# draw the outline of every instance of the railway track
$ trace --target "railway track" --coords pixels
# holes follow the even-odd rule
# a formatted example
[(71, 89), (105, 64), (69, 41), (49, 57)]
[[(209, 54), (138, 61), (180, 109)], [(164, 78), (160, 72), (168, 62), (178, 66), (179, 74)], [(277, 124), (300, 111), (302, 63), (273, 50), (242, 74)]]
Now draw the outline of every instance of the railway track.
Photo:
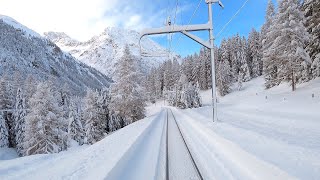
[(197, 179), (202, 180), (203, 178), (189, 148), (181, 130), (177, 121), (171, 109), (167, 109), (166, 122), (167, 131), (166, 132), (166, 180), (177, 179)]

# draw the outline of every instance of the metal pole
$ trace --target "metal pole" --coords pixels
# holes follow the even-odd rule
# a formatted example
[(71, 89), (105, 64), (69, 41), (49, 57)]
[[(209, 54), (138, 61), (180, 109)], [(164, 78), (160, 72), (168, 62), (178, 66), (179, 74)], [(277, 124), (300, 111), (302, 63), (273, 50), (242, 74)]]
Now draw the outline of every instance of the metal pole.
[(212, 1), (207, 1), (208, 5), (209, 17), (209, 24), (211, 24), (209, 31), (209, 35), (211, 48), (210, 47), (211, 61), (211, 65), (212, 83), (212, 98), (213, 118), (213, 122), (217, 121), (217, 109), (216, 92), (216, 81), (215, 69), (214, 52), (214, 40), (213, 31), (212, 8)]
[[(209, 20), (207, 24), (190, 25), (178, 26), (179, 25), (171, 26), (167, 26), (159, 28), (156, 28), (146, 29), (141, 32), (139, 43), (140, 49), (140, 54), (142, 54), (141, 43), (141, 38), (146, 35), (151, 35), (160, 34), (171, 33), (180, 32), (190, 38), (206, 47), (210, 49), (211, 57), (211, 63), (212, 85), (212, 95), (213, 117), (213, 122), (217, 121), (217, 109), (216, 92), (215, 71), (214, 50), (214, 41), (213, 30), (212, 9), (212, 4), (214, 3), (218, 3), (223, 9), (224, 7), (220, 0), (205, 0), (208, 5), (209, 16)], [(201, 31), (204, 30), (209, 30), (210, 42), (210, 44), (209, 44), (198, 37), (188, 32), (191, 31)]]

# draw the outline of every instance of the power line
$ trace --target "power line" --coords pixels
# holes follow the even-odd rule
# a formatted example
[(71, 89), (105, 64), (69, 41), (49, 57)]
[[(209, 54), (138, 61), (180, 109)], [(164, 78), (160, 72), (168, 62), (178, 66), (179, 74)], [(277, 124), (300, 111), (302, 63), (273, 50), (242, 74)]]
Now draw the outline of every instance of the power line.
[(177, 13), (179, 2), (179, 0), (176, 0), (176, 4), (175, 13), (173, 24), (174, 26), (176, 22), (176, 20)]
[[(194, 16), (198, 10), (203, 0), (199, 0), (199, 3), (198, 3), (196, 8), (193, 13), (188, 22), (186, 28), (189, 26)], [(177, 46), (180, 41), (182, 37), (182, 35), (180, 35), (178, 41), (177, 39), (176, 46)]]
[[(177, 13), (179, 5), (179, 0), (176, 0), (175, 15), (174, 14), (173, 26), (175, 26), (176, 22)], [(169, 55), (169, 59), (170, 57), (172, 45), (172, 38), (173, 34), (170, 33), (169, 36), (169, 53), (168, 51)]]
[(216, 37), (217, 39), (225, 29), (232, 21), (240, 12), (245, 6), (249, 0), (246, 0), (243, 4), (238, 10), (230, 19), (223, 27), (219, 32)]

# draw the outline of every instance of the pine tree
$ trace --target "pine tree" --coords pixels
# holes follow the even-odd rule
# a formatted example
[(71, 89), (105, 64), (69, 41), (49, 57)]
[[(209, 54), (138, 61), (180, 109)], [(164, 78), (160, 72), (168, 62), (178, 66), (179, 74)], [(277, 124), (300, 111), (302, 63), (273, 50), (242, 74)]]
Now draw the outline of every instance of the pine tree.
[(108, 126), (110, 125), (110, 113), (109, 104), (111, 99), (109, 89), (105, 88), (101, 91), (101, 92), (99, 96), (98, 101), (99, 113), (102, 120), (102, 123), (105, 128), (105, 132), (109, 133), (112, 128), (112, 127)]
[(0, 111), (0, 148), (7, 147), (9, 147), (8, 134), (8, 130), (5, 122), (4, 115), (2, 111)]
[(306, 18), (306, 22), (305, 24), (307, 28), (307, 30), (311, 36), (307, 47), (307, 50), (311, 57), (313, 61), (311, 69), (312, 76), (313, 78), (318, 77), (320, 76), (319, 70), (320, 68), (319, 58), (320, 56), (320, 2), (315, 0), (305, 0), (302, 7), (304, 14)]
[(260, 38), (260, 34), (254, 29), (253, 28), (249, 35), (248, 40), (249, 47), (250, 51), (250, 59), (252, 63), (251, 65), (252, 73), (252, 77), (257, 77), (262, 75), (263, 66), (262, 61), (261, 49), (262, 47)]
[(65, 139), (66, 135), (64, 131), (63, 131), (66, 120), (62, 118), (61, 109), (57, 100), (54, 96), (54, 93), (51, 88), (47, 82), (43, 82), (38, 84), (35, 94), (31, 98), (29, 102), (30, 104), (30, 112), (25, 118), (26, 125), (25, 128), (25, 142), (23, 147), (25, 150), (25, 155), (55, 153), (60, 151), (64, 149)]
[(111, 88), (111, 97), (110, 108), (112, 111), (125, 118), (127, 124), (129, 124), (145, 117), (145, 99), (143, 96), (143, 90), (139, 82), (139, 69), (137, 68), (137, 64), (136, 57), (132, 56), (128, 46), (126, 46), (124, 52), (123, 56), (116, 65), (116, 69), (115, 82)]
[(200, 68), (200, 63), (199, 56), (196, 54), (194, 54), (193, 58), (191, 64), (192, 62), (191, 71), (191, 83), (192, 81), (194, 85), (195, 84), (199, 82)]
[(174, 57), (172, 64), (173, 75), (173, 79), (174, 83), (173, 83), (174, 85), (177, 84), (178, 80), (179, 82), (180, 74), (180, 65), (177, 59), (175, 58)]
[(209, 89), (208, 88), (208, 84), (207, 81), (208, 77), (206, 63), (207, 60), (206, 59), (205, 49), (203, 47), (200, 51), (199, 56), (200, 66), (199, 64), (200, 68), (199, 66), (200, 71), (199, 78), (200, 89), (205, 90)]
[(98, 101), (99, 95), (96, 91), (88, 90), (85, 99), (85, 106), (83, 118), (85, 121), (85, 138), (84, 143), (88, 144), (92, 144), (100, 140), (104, 137), (105, 128), (105, 124), (102, 119), (99, 113), (99, 108)]
[(76, 141), (81, 145), (84, 143), (84, 136), (85, 138), (84, 129), (81, 120), (81, 110), (79, 106), (79, 104), (78, 106), (74, 100), (70, 105), (70, 109), (68, 121), (68, 130), (69, 142), (71, 138), (72, 139)]
[(27, 112), (25, 98), (23, 91), (22, 92), (21, 88), (18, 88), (17, 91), (16, 101), (15, 108), (14, 116), (15, 126), (15, 134), (16, 148), (19, 155), (22, 156), (24, 152), (23, 144), (25, 140), (24, 138), (25, 136), (25, 117), (27, 114)]
[(62, 109), (62, 113), (64, 117), (65, 118), (67, 119), (68, 118), (70, 109), (69, 110), (70, 104), (70, 98), (71, 94), (69, 86), (66, 84), (64, 84), (60, 90), (59, 88), (59, 95), (58, 93), (59, 100), (58, 98), (59, 104), (59, 105)]
[(269, 0), (266, 12), (265, 21), (264, 25), (262, 26), (261, 33), (262, 51), (263, 71), (265, 79), (265, 84), (266, 88), (270, 88), (279, 84), (278, 82), (278, 78), (277, 59), (276, 59), (274, 50), (271, 47), (277, 35), (273, 26), (275, 26), (275, 21), (274, 19), (276, 14), (275, 11), (274, 5), (272, 1), (273, 0)]
[(171, 88), (173, 84), (173, 79), (172, 66), (172, 62), (169, 60), (165, 62), (164, 65), (164, 88), (168, 89), (172, 89)]
[(241, 90), (243, 82), (249, 81), (251, 79), (250, 74), (249, 67), (247, 62), (246, 49), (245, 51), (246, 43), (245, 39), (241, 40), (240, 38), (239, 40), (240, 42), (238, 44), (239, 47), (237, 48), (238, 50), (237, 54), (239, 67), (238, 76), (238, 90)]
[(278, 61), (277, 67), (278, 69), (278, 75), (279, 81), (287, 81), (291, 82), (293, 92), (296, 88), (297, 81), (301, 80), (301, 76), (309, 76), (307, 75), (303, 75), (300, 70), (303, 62), (312, 63), (305, 49), (308, 39), (309, 35), (304, 26), (305, 18), (299, 8), (299, 4), (297, 0), (282, 0), (279, 5), (279, 11), (277, 15), (274, 27), (276, 32), (279, 34), (272, 45), (271, 49), (275, 54)]
[(209, 50), (205, 50), (205, 59), (206, 67), (207, 77), (207, 81), (208, 89), (212, 88), (212, 76), (211, 72), (212, 74), (211, 67), (211, 60), (210, 56), (211, 58), (210, 52)]
[(14, 120), (12, 114), (14, 107), (13, 108), (14, 99), (14, 95), (12, 83), (12, 78), (11, 80), (8, 76), (8, 74), (4, 74), (0, 80), (0, 109), (3, 110), (3, 114), (4, 114), (3, 118), (4, 118), (8, 129), (8, 133), (9, 147), (16, 147), (15, 138), (15, 133), (14, 125), (15, 127)]
[(312, 72), (312, 76), (315, 77), (320, 77), (320, 54), (318, 54), (315, 58), (312, 64), (311, 68)]
[(230, 68), (229, 61), (225, 59), (223, 59), (219, 62), (218, 69), (217, 77), (218, 81), (217, 82), (218, 90), (221, 96), (223, 96), (229, 93), (230, 93), (231, 89), (231, 82), (232, 84), (231, 76), (231, 72)]
[[(27, 100), (36, 92), (37, 84), (36, 80), (34, 79), (32, 75), (28, 75), (24, 83), (24, 87), (26, 94), (26, 100)], [(27, 107), (28, 105), (28, 100), (27, 102)]]

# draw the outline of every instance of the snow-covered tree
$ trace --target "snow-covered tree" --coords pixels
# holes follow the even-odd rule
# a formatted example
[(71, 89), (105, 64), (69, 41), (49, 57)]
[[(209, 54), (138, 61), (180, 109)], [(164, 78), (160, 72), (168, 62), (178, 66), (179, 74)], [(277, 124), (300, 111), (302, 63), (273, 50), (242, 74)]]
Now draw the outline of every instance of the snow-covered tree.
[(269, 50), (275, 53), (277, 61), (278, 75), (279, 81), (287, 81), (291, 82), (293, 92), (296, 88), (296, 83), (300, 80), (302, 76), (309, 76), (307, 75), (302, 75), (300, 69), (303, 62), (311, 63), (310, 58), (305, 49), (308, 41), (309, 35), (303, 23), (305, 22), (305, 18), (303, 14), (299, 8), (299, 2), (296, 0), (283, 0), (279, 2), (279, 8), (273, 28), (279, 36), (276, 37), (275, 40)]
[(263, 66), (262, 62), (261, 58), (262, 60), (261, 48), (262, 48), (260, 36), (259, 32), (258, 32), (254, 29), (253, 28), (249, 35), (248, 39), (248, 43), (250, 52), (251, 67), (252, 73), (252, 77), (257, 77), (261, 75), (262, 75)]
[(310, 39), (307, 47), (307, 51), (308, 51), (313, 61), (311, 69), (312, 74), (312, 78), (319, 77), (320, 75), (318, 72), (320, 68), (319, 58), (316, 57), (320, 57), (320, 1), (314, 0), (305, 0), (302, 7), (304, 14), (306, 18), (306, 22), (305, 24), (310, 35)]
[(217, 80), (217, 84), (218, 90), (221, 96), (223, 96), (229, 93), (230, 93), (231, 89), (232, 78), (231, 73), (229, 62), (227, 59), (223, 59), (219, 62), (218, 67)]
[(143, 118), (145, 115), (145, 99), (143, 95), (143, 89), (139, 83), (140, 73), (138, 68), (136, 59), (131, 53), (127, 45), (124, 50), (124, 54), (122, 58), (118, 62), (116, 65), (115, 83), (111, 87), (111, 95), (110, 110), (119, 115), (125, 118), (126, 122), (124, 123), (129, 124)]
[(101, 117), (100, 115), (98, 101), (99, 96), (98, 92), (92, 90), (88, 90), (85, 99), (84, 98), (85, 103), (85, 107), (84, 111), (83, 118), (85, 121), (85, 136), (84, 143), (88, 144), (92, 144), (100, 140), (104, 137), (105, 127), (105, 123)]
[(63, 131), (66, 121), (63, 117), (61, 113), (61, 109), (58, 102), (56, 97), (54, 97), (54, 93), (51, 88), (47, 82), (42, 82), (38, 84), (35, 94), (30, 98), (30, 111), (25, 118), (26, 125), (25, 128), (25, 144), (24, 142), (25, 155), (40, 154), (55, 153), (63, 150), (65, 145), (66, 141), (67, 134)]
[[(37, 86), (37, 82), (36, 81), (32, 75), (28, 75), (24, 83), (24, 88), (23, 88), (25, 91), (27, 101), (36, 91)], [(28, 101), (27, 104), (28, 106)]]
[(0, 109), (3, 110), (3, 117), (7, 126), (8, 130), (8, 133), (9, 147), (14, 147), (16, 146), (15, 141), (15, 137), (14, 120), (12, 114), (14, 107), (14, 95), (12, 83), (12, 79), (11, 78), (10, 79), (8, 74), (5, 74), (1, 77), (0, 82)]
[(84, 143), (84, 139), (85, 135), (84, 129), (81, 120), (81, 110), (78, 104), (77, 104), (75, 100), (73, 100), (70, 104), (70, 108), (68, 120), (68, 132), (69, 140), (72, 139), (76, 141), (81, 145)]
[(279, 84), (278, 81), (278, 76), (277, 61), (274, 50), (270, 48), (272, 45), (274, 41), (277, 36), (277, 34), (274, 27), (275, 23), (275, 8), (272, 0), (269, 0), (266, 12), (265, 21), (264, 25), (262, 26), (261, 33), (262, 51), (263, 71), (265, 79), (265, 84), (266, 88), (270, 88), (274, 86)]
[(200, 51), (199, 56), (199, 70), (200, 72), (199, 77), (199, 81), (200, 89), (205, 90), (209, 89), (208, 88), (208, 80), (206, 80), (210, 77), (208, 77), (207, 68), (207, 62), (205, 50), (203, 47)]
[(4, 116), (2, 111), (0, 111), (0, 148), (7, 147), (9, 147), (8, 134), (8, 130), (6, 125), (5, 120), (3, 116)]
[(313, 77), (320, 77), (320, 54), (318, 54), (315, 58), (311, 66), (312, 74)]
[(57, 95), (58, 97), (59, 105), (62, 109), (62, 113), (64, 117), (64, 118), (68, 118), (69, 117), (70, 105), (70, 100), (71, 94), (69, 86), (66, 84), (64, 84), (60, 90), (59, 88), (59, 94)]
[(190, 82), (182, 87), (181, 98), (180, 102), (182, 102), (183, 106), (180, 108), (197, 108), (202, 106), (201, 101), (199, 90), (199, 86), (198, 84), (194, 85)]
[(18, 88), (17, 91), (15, 109), (14, 114), (15, 134), (16, 148), (19, 155), (22, 156), (24, 151), (23, 144), (25, 140), (24, 138), (25, 136), (25, 117), (27, 114), (26, 104), (25, 100), (25, 96), (21, 88)]
[(245, 50), (246, 44), (246, 42), (244, 38), (243, 40), (239, 40), (241, 41), (237, 44), (241, 47), (238, 48), (238, 50), (237, 54), (239, 66), (238, 79), (238, 89), (241, 90), (242, 88), (242, 83), (250, 80), (251, 79), (250, 74), (249, 68), (247, 60), (246, 49)]
[(100, 116), (103, 122), (103, 124), (105, 128), (105, 132), (109, 133), (112, 128), (111, 126), (110, 128), (110, 112), (109, 105), (111, 97), (110, 98), (110, 93), (108, 88), (104, 88), (101, 92), (98, 98), (98, 104)]

